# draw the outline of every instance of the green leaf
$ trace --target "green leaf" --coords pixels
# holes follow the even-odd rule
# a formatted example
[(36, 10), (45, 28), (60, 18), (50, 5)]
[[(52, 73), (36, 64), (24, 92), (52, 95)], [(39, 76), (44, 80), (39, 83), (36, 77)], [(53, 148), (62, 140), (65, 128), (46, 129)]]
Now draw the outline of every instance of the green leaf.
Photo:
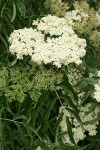
[(17, 57), (14, 61), (10, 62), (9, 61), (8, 67), (10, 67), (14, 66), (17, 62)]
[(53, 144), (49, 137), (46, 135), (47, 141), (48, 141), (48, 145), (50, 145), (50, 150), (55, 150), (53, 148)]
[(27, 120), (27, 117), (24, 115), (20, 115), (22, 116), (14, 116), (13, 119), (15, 121), (20, 119), (24, 121), (25, 120)]
[(2, 42), (3, 42), (7, 49), (8, 51), (8, 43), (5, 38), (1, 35), (0, 34), (0, 38)]
[(39, 100), (38, 100), (36, 105), (35, 108), (38, 109), (43, 105), (44, 105), (45, 100), (48, 98), (49, 92), (50, 91), (44, 91), (42, 95), (40, 96)]
[(0, 15), (2, 19), (3, 15), (3, 14), (6, 6), (8, 2), (5, 2), (1, 10), (1, 11)]
[(16, 6), (14, 2), (13, 3), (13, 14), (11, 20), (12, 23), (15, 19), (16, 17)]
[(97, 117), (89, 121), (84, 122), (84, 125), (88, 125), (89, 124), (93, 125), (97, 123), (99, 120), (100, 122), (100, 115), (97, 116)]
[(99, 107), (97, 105), (97, 103), (91, 103), (91, 107), (90, 105), (89, 109), (90, 110), (85, 113), (87, 115), (93, 112), (95, 109), (95, 108)]
[(75, 142), (74, 138), (73, 137), (72, 126), (71, 122), (70, 122), (68, 117), (66, 117), (66, 121), (68, 132), (69, 137), (71, 141), (74, 145), (76, 145)]
[(90, 77), (86, 78), (83, 78), (75, 87), (81, 90), (88, 86), (88, 85), (92, 85), (96, 84), (96, 80), (93, 78), (88, 78)]
[[(60, 141), (60, 146), (59, 147), (58, 146), (56, 150), (82, 150), (80, 147), (75, 145), (73, 146), (69, 144), (64, 144), (61, 142)], [(58, 149), (58, 148), (59, 148), (59, 149)]]
[(50, 101), (50, 103), (49, 103), (47, 108), (46, 109), (43, 114), (42, 123), (41, 125), (42, 129), (43, 133), (44, 131), (45, 133), (48, 128), (47, 125), (50, 114), (50, 113), (52, 110), (56, 102), (56, 99), (52, 99), (54, 100)]
[(25, 16), (26, 10), (25, 4), (21, 1), (19, 1), (18, 4), (18, 8), (22, 16)]
[(61, 113), (58, 119), (57, 120), (57, 121), (54, 128), (55, 136), (55, 142), (58, 146), (59, 144), (58, 138), (59, 132), (59, 130), (60, 126), (59, 126), (62, 119), (63, 113)]
[(95, 146), (95, 149), (93, 150), (99, 150), (100, 148), (100, 141), (99, 139)]
[(35, 126), (36, 118), (38, 117), (38, 113), (40, 109), (44, 104), (45, 100), (48, 98), (49, 92), (47, 91), (45, 91), (40, 97), (38, 101), (37, 102), (37, 103), (32, 112), (32, 115), (33, 117), (31, 121), (33, 125), (34, 126)]
[(66, 74), (64, 80), (61, 85), (61, 86), (64, 90), (64, 91), (70, 95), (75, 103), (78, 104), (78, 97), (73, 87), (70, 83), (68, 78)]
[(67, 108), (67, 109), (72, 116), (74, 116), (79, 123), (82, 129), (83, 131), (84, 129), (83, 124), (80, 117), (78, 113), (73, 110), (69, 108)]
[(65, 100), (65, 104), (66, 102), (72, 109), (78, 113), (79, 111), (77, 107), (73, 102), (73, 100), (69, 97), (71, 96), (66, 95), (64, 96), (63, 96)]
[(42, 140), (37, 131), (37, 130), (30, 126), (27, 127), (38, 137), (41, 142)]
[(92, 95), (94, 91), (94, 88), (93, 90), (89, 90), (86, 94), (85, 92), (85, 96), (82, 100), (80, 104), (80, 106), (82, 106), (88, 98), (90, 95), (91, 97), (91, 93)]

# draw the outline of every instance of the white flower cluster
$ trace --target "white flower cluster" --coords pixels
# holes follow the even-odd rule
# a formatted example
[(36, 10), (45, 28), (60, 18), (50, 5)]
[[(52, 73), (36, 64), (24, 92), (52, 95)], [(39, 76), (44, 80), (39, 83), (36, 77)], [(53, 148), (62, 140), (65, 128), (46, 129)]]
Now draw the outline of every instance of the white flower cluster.
[(93, 97), (97, 100), (95, 101), (100, 102), (100, 79), (97, 84), (94, 85), (95, 93), (94, 91)]
[(99, 78), (98, 80), (97, 78), (97, 82), (94, 86), (94, 93), (90, 95), (92, 96), (92, 97), (96, 99), (97, 102), (100, 102), (100, 75), (100, 70), (96, 70), (95, 72), (89, 74), (89, 77), (94, 77)]
[(98, 25), (100, 25), (100, 13), (98, 12), (97, 11), (96, 16), (98, 20)]
[(14, 30), (13, 34), (12, 32), (9, 38), (9, 41), (11, 45), (10, 46), (10, 51), (12, 54), (16, 54), (17, 58), (19, 59), (23, 59), (24, 54), (25, 56), (30, 55), (30, 57), (33, 53), (34, 47), (38, 42), (38, 44), (43, 42), (43, 36), (40, 32), (36, 32), (38, 31), (31, 29), (33, 28), (23, 28), (25, 29)]
[(85, 20), (87, 20), (89, 17), (89, 15), (81, 9), (80, 10), (76, 9), (75, 10), (69, 11), (65, 14), (65, 18), (68, 23), (70, 26), (74, 26), (74, 25), (77, 21), (80, 22), (84, 19)]
[(78, 69), (79, 68), (71, 67), (69, 64), (68, 69), (68, 78), (71, 84), (74, 86), (81, 80), (83, 76), (83, 72)]
[(9, 41), (11, 45), (10, 46), (10, 51), (12, 54), (16, 54), (17, 58), (22, 60), (24, 55), (28, 56), (27, 55), (31, 56), (32, 60), (33, 61), (39, 63), (37, 64), (45, 63), (43, 64), (54, 63), (52, 64), (58, 67), (61, 67), (62, 64), (66, 65), (71, 63), (75, 63), (78, 65), (82, 62), (81, 58), (86, 54), (86, 49), (85, 51), (86, 44), (86, 40), (84, 39), (79, 38), (75, 32), (73, 31), (72, 27), (69, 26), (67, 21), (65, 20), (67, 19), (57, 17), (55, 16), (47, 15), (49, 16), (44, 17), (39, 20), (35, 21), (33, 21), (33, 27), (36, 29), (29, 28), (28, 30), (27, 28), (14, 31), (10, 36)]
[(97, 121), (96, 123), (92, 124), (93, 123), (85, 124), (86, 122), (90, 122), (91, 121), (92, 123), (92, 120), (96, 119), (98, 115), (100, 112), (100, 111), (99, 107), (97, 107), (93, 110), (95, 111), (93, 111), (89, 113), (88, 113), (90, 109), (91, 111), (92, 104), (93, 103), (89, 103), (83, 107), (81, 107), (80, 112), (79, 114), (82, 121), (84, 125), (84, 128), (87, 132), (88, 130), (89, 135), (92, 136), (96, 135), (97, 132), (96, 129), (99, 122)]
[[(76, 119), (76, 118), (73, 117), (72, 114), (70, 114), (65, 106), (61, 106), (59, 110), (59, 113), (63, 112), (63, 115), (61, 123), (60, 121), (61, 133), (63, 133), (63, 137), (62, 138), (64, 143), (67, 143), (72, 144), (69, 137), (68, 132), (67, 126), (66, 117), (68, 117), (70, 122), (72, 123), (72, 129), (73, 137), (75, 141), (76, 145), (80, 140), (82, 140), (86, 137), (85, 132), (85, 131), (89, 131), (88, 132), (90, 136), (96, 135), (97, 131), (96, 130), (98, 123), (99, 122), (97, 122), (93, 124), (92, 124), (88, 121), (91, 121), (96, 118), (99, 112), (100, 112), (99, 108), (95, 108), (95, 110), (89, 113), (88, 114), (90, 107), (93, 105), (89, 103), (83, 107), (80, 108), (80, 110), (79, 115), (83, 123), (83, 125), (84, 129), (82, 129), (81, 125), (79, 123)], [(89, 122), (86, 124), (84, 123)]]
[(79, 98), (78, 103), (80, 106), (82, 102), (83, 102), (85, 97), (86, 97), (86, 91), (84, 91), (76, 90), (76, 91), (78, 95), (78, 100)]
[(98, 71), (97, 72), (97, 76), (100, 77), (100, 70)]

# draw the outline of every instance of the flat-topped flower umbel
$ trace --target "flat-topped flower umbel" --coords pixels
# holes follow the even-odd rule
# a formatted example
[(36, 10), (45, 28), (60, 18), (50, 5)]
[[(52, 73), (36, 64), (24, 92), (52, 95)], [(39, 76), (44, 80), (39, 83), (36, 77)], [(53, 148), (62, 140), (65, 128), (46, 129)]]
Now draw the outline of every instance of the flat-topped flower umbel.
[(19, 59), (23, 59), (23, 56), (27, 56), (27, 55), (31, 56), (32, 61), (36, 62), (39, 64), (43, 63), (46, 64), (51, 63), (59, 68), (62, 64), (67, 65), (71, 63), (74, 63), (78, 65), (82, 62), (81, 58), (86, 54), (86, 49), (85, 51), (86, 44), (86, 40), (84, 39), (79, 38), (75, 32), (73, 30), (71, 26), (69, 26), (66, 20), (67, 19), (57, 17), (55, 16), (49, 15), (45, 17), (44, 17), (39, 20), (33, 21), (33, 28), (27, 28), (16, 30), (11, 34), (9, 39), (10, 45), (10, 51), (12, 54), (16, 54), (17, 58)]

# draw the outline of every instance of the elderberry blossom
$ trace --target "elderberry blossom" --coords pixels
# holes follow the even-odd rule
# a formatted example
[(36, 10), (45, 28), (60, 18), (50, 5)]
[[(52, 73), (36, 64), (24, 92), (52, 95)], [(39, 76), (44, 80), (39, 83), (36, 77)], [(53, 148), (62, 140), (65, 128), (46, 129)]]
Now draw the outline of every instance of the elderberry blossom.
[(67, 23), (71, 26), (74, 26), (76, 22), (81, 22), (82, 20), (86, 20), (90, 17), (89, 16), (85, 11), (84, 13), (83, 9), (77, 10), (79, 9), (74, 9), (76, 10), (68, 11), (65, 15), (65, 19), (69, 22)]
[(78, 120), (69, 112), (66, 106), (62, 106), (59, 108), (59, 112), (60, 114), (63, 113), (62, 119), (60, 123), (60, 126), (61, 132), (63, 135), (62, 137), (63, 143), (68, 143), (73, 145), (73, 143), (72, 143), (68, 134), (68, 128), (67, 124), (66, 119), (69, 118), (69, 120), (72, 125), (72, 129), (73, 137), (75, 141), (76, 144), (80, 141), (84, 139), (86, 136), (86, 130), (90, 136), (92, 136), (96, 135), (97, 131), (96, 128), (97, 130), (98, 121), (93, 123), (92, 123), (97, 117), (100, 112), (99, 107), (97, 107), (91, 112), (88, 111), (93, 107), (93, 104), (91, 103), (89, 103), (87, 104), (86, 105), (79, 108), (79, 115), (83, 125), (83, 129), (82, 127)]
[(27, 29), (28, 28), (20, 29), (15, 31), (11, 34), (9, 39), (10, 45), (10, 51), (11, 53), (16, 55), (17, 57), (17, 59), (23, 59), (23, 56), (25, 56), (29, 55), (31, 58), (31, 60), (39, 64), (43, 63), (46, 64), (51, 63), (59, 68), (63, 65), (67, 65), (71, 63), (74, 63), (78, 65), (82, 63), (82, 62), (81, 58), (85, 56), (86, 52), (85, 47), (86, 49), (86, 40), (84, 39), (79, 38), (72, 28), (64, 18), (60, 18), (55, 16), (47, 15), (49, 16), (44, 17), (39, 20), (33, 21), (33, 27), (36, 29), (31, 28)]
[(93, 97), (97, 100), (95, 101), (100, 102), (100, 79), (97, 84), (94, 85), (95, 93), (94, 91), (94, 96)]
[(13, 34), (12, 32), (9, 38), (10, 46), (10, 51), (11, 53), (16, 55), (17, 57), (17, 59), (23, 59), (23, 56), (29, 56), (27, 55), (31, 56), (33, 52), (34, 48), (34, 47), (37, 43), (38, 45), (43, 42), (43, 36), (40, 32), (36, 32), (38, 31), (31, 29), (33, 28), (26, 28), (22, 29), (14, 30)]

